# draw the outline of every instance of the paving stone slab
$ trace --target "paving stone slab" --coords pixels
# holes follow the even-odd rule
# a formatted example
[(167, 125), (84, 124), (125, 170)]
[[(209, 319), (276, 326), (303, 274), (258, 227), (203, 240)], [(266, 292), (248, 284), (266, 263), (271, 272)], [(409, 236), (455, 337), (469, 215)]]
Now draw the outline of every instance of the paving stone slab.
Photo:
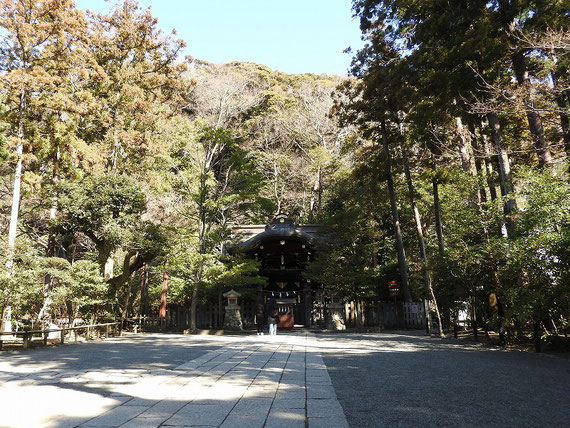
[(153, 406), (147, 409), (138, 416), (141, 417), (149, 417), (147, 418), (162, 417), (169, 418), (188, 403), (180, 401), (174, 400), (164, 400), (159, 402)]
[(238, 402), (232, 410), (230, 415), (242, 415), (246, 416), (251, 415), (258, 413), (262, 413), (265, 419), (265, 416), (269, 410), (273, 402), (273, 398), (251, 398), (243, 398), (240, 400)]
[(146, 409), (138, 406), (121, 405), (109, 411), (82, 424), (81, 427), (117, 427), (123, 424), (142, 413)]
[(286, 409), (272, 408), (272, 409), (266, 421), (265, 428), (290, 428), (288, 427), (303, 428), (305, 425), (305, 411), (304, 407), (300, 409)]
[(336, 399), (307, 399), (307, 413), (308, 417), (343, 417), (344, 413), (342, 408), (339, 403)]
[(147, 408), (149, 408), (153, 406), (159, 402), (159, 400), (146, 399), (135, 397), (137, 398), (132, 398), (132, 399), (125, 403), (129, 406), (143, 406)]
[(303, 409), (303, 413), (306, 406), (306, 401), (304, 397), (302, 398), (289, 398), (275, 399), (272, 405), (272, 411), (275, 409)]
[(156, 428), (161, 426), (163, 422), (168, 418), (164, 417), (140, 417), (140, 416), (132, 419), (119, 427), (122, 428)]
[(337, 399), (334, 387), (331, 385), (312, 384), (307, 386), (307, 398), (312, 399)]
[(266, 415), (259, 414), (249, 415), (232, 415), (234, 414), (228, 416), (226, 420), (219, 426), (222, 428), (251, 428), (262, 427), (266, 419)]
[[(328, 418), (324, 418), (308, 417), (308, 428), (349, 428), (348, 422), (344, 418), (342, 419), (336, 417)], [(380, 425), (369, 425), (376, 427), (380, 428)]]
[(201, 425), (219, 425), (226, 417), (228, 413), (228, 409), (217, 405), (205, 405), (193, 404), (191, 403), (186, 405), (164, 423), (165, 426)]

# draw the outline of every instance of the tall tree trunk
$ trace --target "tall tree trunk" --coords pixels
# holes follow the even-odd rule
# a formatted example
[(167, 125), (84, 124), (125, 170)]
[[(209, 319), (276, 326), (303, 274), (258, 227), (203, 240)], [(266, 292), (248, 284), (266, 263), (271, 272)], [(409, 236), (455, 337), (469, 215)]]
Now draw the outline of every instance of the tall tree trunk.
[(524, 54), (522, 50), (517, 50), (512, 56), (513, 67), (518, 84), (524, 91), (524, 100), (526, 113), (530, 131), (532, 135), (534, 143), (539, 159), (540, 166), (549, 165), (552, 163), (552, 158), (545, 138), (544, 131), (541, 119), (536, 110), (536, 105), (534, 99), (533, 91), (526, 67), (525, 58)]
[(195, 276), (194, 283), (192, 289), (191, 299), (190, 316), (190, 328), (191, 332), (197, 332), (197, 301), (199, 285), (201, 281), (203, 272), (203, 260), (198, 261), (198, 268)]
[(508, 155), (502, 144), (502, 134), (498, 118), (495, 112), (487, 113), (487, 117), (491, 131), (494, 147), (498, 155), (499, 175), (502, 194), (506, 199), (504, 207), (504, 211), (506, 219), (506, 225), (507, 233), (510, 237), (515, 233), (516, 223), (513, 217), (517, 208), (515, 199), (512, 195), (514, 190), (510, 169), (510, 163)]
[(22, 168), (23, 147), (23, 143), (18, 136), (19, 140), (16, 146), (16, 150), (17, 160), (13, 185), (13, 190), (10, 221), (9, 227), (8, 246), (10, 254), (8, 260), (8, 272), (11, 278), (13, 271), (13, 253), (15, 248), (15, 244), (17, 232), (17, 226), (19, 214), (21, 188)]
[(169, 276), (168, 271), (168, 259), (165, 260), (164, 268), (162, 288), (161, 299), (159, 310), (159, 318), (166, 318), (167, 301), (168, 285)]
[(565, 102), (560, 95), (557, 99), (557, 103), (560, 108), (560, 119), (564, 143), (564, 147), (567, 157), (570, 157), (570, 122), (568, 116), (564, 111), (566, 107)]
[[(51, 320), (51, 316), (50, 312), (52, 301), (50, 293), (52, 289), (53, 283), (51, 275), (47, 274), (44, 277), (44, 303), (38, 315), (38, 320), (41, 324), (43, 328), (47, 328)], [(46, 253), (47, 257), (54, 257), (56, 254), (56, 236), (54, 232), (50, 230), (48, 236), (47, 249)], [(52, 177), (54, 188), (58, 180), (59, 174), (59, 167), (60, 153), (59, 148), (57, 148), (53, 158), (53, 168)], [(52, 204), (49, 217), (50, 223), (55, 220), (57, 212), (57, 196), (54, 189), (54, 193), (52, 196)], [(70, 318), (70, 324), (72, 321)]]
[(310, 208), (309, 219), (309, 223), (314, 222), (316, 212), (317, 216), (320, 213), (321, 207), (322, 192), (321, 189), (321, 167), (319, 166), (317, 171), (317, 175), (315, 179), (311, 193)]
[(110, 253), (104, 263), (104, 279), (105, 281), (109, 281), (114, 275), (114, 259), (112, 255)]
[(465, 128), (462, 121), (461, 117), (456, 117), (455, 120), (457, 139), (460, 151), (460, 156), (462, 164), (462, 169), (466, 172), (468, 172), (471, 176), (475, 176), (476, 171), (473, 156), (473, 150), (471, 144), (471, 139), (469, 133)]
[(400, 225), (395, 190), (391, 168), (391, 158), (389, 150), (386, 130), (385, 119), (383, 119), (381, 125), (383, 149), (385, 157), (385, 171), (389, 193), (392, 215), (393, 225), (396, 242), (399, 266), (402, 284), (402, 289), (405, 302), (411, 302), (412, 300), (408, 274), (406, 257)]
[[(476, 171), (476, 175), (478, 178), (478, 184), (480, 199), (481, 203), (486, 203), (488, 200), (486, 189), (482, 183), (487, 181), (487, 169), (483, 166), (484, 160), (481, 156), (474, 156), (475, 167)], [(469, 128), (471, 135), (472, 147), (477, 153), (481, 153), (481, 145), (477, 137), (476, 128), (473, 122), (471, 120), (469, 123)], [(479, 177), (481, 177), (481, 181), (480, 182)]]
[(13, 284), (14, 262), (17, 228), (21, 195), (22, 164), (23, 152), (24, 130), (24, 114), (26, 109), (25, 102), (25, 93), (23, 90), (20, 97), (20, 118), (18, 126), (16, 148), (16, 153), (17, 159), (14, 178), (8, 240), (8, 250), (6, 268), (8, 275), (9, 289), (4, 302), (2, 302), (2, 320), (1, 331), (12, 331), (11, 310), (10, 301)]
[(444, 337), (443, 326), (442, 327), (441, 317), (437, 302), (432, 285), (431, 276), (429, 268), (422, 224), (419, 210), (417, 207), (415, 195), (416, 194), (411, 175), (407, 151), (405, 147), (402, 147), (402, 152), (404, 164), (405, 175), (408, 187), (410, 202), (413, 210), (420, 254), (423, 264), (422, 268), (424, 284), (427, 295), (434, 303), (436, 314), (438, 321), (439, 333), (440, 337)]
[[(559, 113), (562, 132), (563, 135), (564, 147), (567, 157), (570, 157), (570, 121), (566, 112), (568, 108), (568, 104), (570, 100), (568, 96), (568, 91), (561, 91), (556, 98), (557, 105), (560, 109)], [(553, 72), (550, 74), (555, 90), (557, 90), (557, 81)]]
[(140, 309), (140, 313), (143, 315), (149, 315), (149, 286), (148, 288), (149, 272), (148, 266), (149, 265), (145, 264), (141, 273), (141, 277), (140, 279), (141, 283), (140, 288), (141, 288)]
[(482, 139), (482, 143), (484, 154), (485, 155), (484, 160), (486, 172), (486, 179), (489, 190), (490, 199), (493, 201), (497, 199), (497, 194), (496, 185), (494, 177), (493, 160), (492, 151), (487, 136), (482, 132), (480, 132)]
[(433, 193), (434, 207), (435, 225), (438, 245), (438, 249), (441, 257), (445, 252), (444, 236), (443, 235), (441, 215), (441, 208), (439, 196), (439, 184), (437, 174), (437, 168), (435, 156), (432, 163), (432, 183)]
[[(492, 151), (487, 136), (482, 132), (480, 132), (482, 143), (484, 155), (484, 164), (486, 172), (486, 180), (489, 191), (490, 199), (491, 201), (495, 201), (498, 197), (497, 193), (496, 184), (494, 176), (494, 163), (498, 165), (498, 156), (492, 155)], [(506, 230), (505, 220), (504, 217), (500, 217), (500, 220), (498, 233), (500, 234), (504, 230)]]
[(202, 191), (200, 193), (202, 198), (199, 203), (198, 209), (199, 215), (198, 253), (200, 257), (194, 279), (192, 291), (190, 313), (190, 329), (193, 333), (197, 331), (197, 324), (196, 320), (197, 316), (197, 301), (199, 285), (202, 280), (204, 265), (203, 256), (206, 252), (206, 240), (207, 218), (205, 197), (207, 186), (206, 180), (207, 176), (204, 172), (199, 180), (201, 180), (200, 187)]
[(130, 277), (129, 279), (125, 297), (123, 307), (121, 311), (121, 325), (123, 329), (125, 326), (125, 321), (128, 315), (129, 304), (132, 290), (132, 282)]
[(276, 202), (277, 208), (277, 213), (281, 213), (281, 198), (279, 194), (278, 187), (278, 183), (279, 173), (278, 169), (277, 162), (275, 159), (273, 162), (273, 175), (274, 183), (273, 181), (274, 194)]

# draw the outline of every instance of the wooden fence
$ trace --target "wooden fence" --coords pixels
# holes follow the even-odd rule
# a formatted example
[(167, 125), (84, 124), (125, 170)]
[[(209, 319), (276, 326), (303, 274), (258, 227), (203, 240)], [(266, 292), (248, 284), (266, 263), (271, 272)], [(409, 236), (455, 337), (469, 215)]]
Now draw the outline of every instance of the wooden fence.
[[(355, 327), (363, 327), (402, 328), (421, 329), (426, 327), (426, 319), (425, 306), (423, 302), (408, 302), (353, 301), (345, 304), (345, 321), (348, 326)], [(168, 305), (165, 318), (160, 318), (156, 315), (141, 317), (131, 320), (135, 325), (135, 332), (138, 324), (141, 329), (150, 330), (157, 329), (182, 331), (190, 327), (190, 310), (186, 307), (174, 305)], [(197, 308), (197, 329), (223, 329), (224, 308), (220, 309), (218, 305), (211, 304)], [(244, 301), (239, 305), (244, 328), (253, 328), (255, 321), (255, 301)], [(326, 315), (321, 314), (321, 319), (315, 319), (316, 305), (313, 309), (314, 325), (323, 327), (327, 324), (323, 320)], [(428, 312), (428, 322), (431, 328), (436, 328), (434, 317)]]
[[(132, 320), (144, 329), (157, 329), (184, 330), (190, 328), (190, 308), (184, 306), (174, 305), (167, 305), (165, 318), (161, 318), (156, 315), (138, 317)], [(196, 318), (197, 328), (202, 329), (223, 329), (223, 325), (225, 313), (225, 307), (214, 304), (209, 304), (197, 308)], [(240, 311), (244, 328), (254, 327), (255, 322), (255, 315), (256, 309), (254, 301), (243, 301), (240, 305)]]
[(28, 330), (12, 332), (0, 332), (0, 351), (3, 347), (4, 343), (17, 344), (21, 343), (24, 349), (28, 348), (33, 341), (42, 342), (46, 346), (49, 339), (53, 339), (55, 336), (60, 344), (64, 344), (67, 339), (77, 342), (78, 338), (82, 337), (87, 340), (100, 337), (120, 336), (121, 332), (121, 322), (113, 322), (107, 323), (67, 327), (53, 328), (42, 330)]
[[(425, 306), (423, 302), (393, 302), (366, 301), (362, 302), (350, 302), (345, 305), (345, 318), (350, 326), (359, 326), (374, 327), (379, 326), (385, 328), (405, 328), (420, 329), (426, 327), (426, 321)], [(428, 314), (428, 322), (432, 318), (428, 312)]]

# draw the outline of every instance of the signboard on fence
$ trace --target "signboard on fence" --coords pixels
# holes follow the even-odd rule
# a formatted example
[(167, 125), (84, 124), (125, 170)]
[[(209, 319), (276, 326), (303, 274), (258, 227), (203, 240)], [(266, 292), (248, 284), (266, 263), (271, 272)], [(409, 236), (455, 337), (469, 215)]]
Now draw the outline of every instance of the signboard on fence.
[(388, 285), (389, 295), (393, 297), (397, 296), (399, 293), (399, 284), (394, 280), (390, 281), (389, 281)]

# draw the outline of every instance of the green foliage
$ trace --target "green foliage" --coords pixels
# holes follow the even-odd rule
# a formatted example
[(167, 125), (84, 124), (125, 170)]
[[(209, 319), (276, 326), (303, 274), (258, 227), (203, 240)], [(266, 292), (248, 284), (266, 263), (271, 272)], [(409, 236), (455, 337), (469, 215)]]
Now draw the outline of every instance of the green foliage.
[(346, 171), (337, 175), (330, 198), (324, 208), (328, 217), (326, 230), (318, 244), (318, 251), (315, 260), (309, 263), (304, 276), (316, 283), (322, 284), (327, 293), (343, 300), (347, 300), (377, 297), (380, 285), (388, 282), (387, 276), (393, 269), (392, 260), (394, 253), (386, 239), (386, 223), (379, 216), (382, 195), (385, 191), (380, 184), (366, 173), (366, 168), (359, 168), (353, 171)]
[(568, 268), (570, 261), (568, 254), (568, 232), (570, 225), (570, 186), (564, 177), (556, 176), (553, 170), (537, 171), (526, 167), (520, 171), (521, 188), (520, 197), (525, 199), (525, 205), (519, 214), (518, 223), (519, 229), (516, 239), (510, 247), (509, 257), (503, 273), (506, 277), (518, 278), (516, 287), (505, 287), (505, 298), (509, 312), (522, 321), (536, 321), (570, 313), (570, 284), (568, 276)]
[(83, 234), (93, 241), (99, 252), (100, 263), (104, 264), (106, 259), (115, 248), (143, 248), (141, 244), (153, 241), (145, 237), (145, 232), (150, 226), (141, 221), (141, 216), (146, 208), (146, 198), (138, 183), (126, 176), (117, 174), (89, 175), (80, 181), (70, 181), (62, 182), (59, 186), (58, 210), (60, 214), (54, 222), (54, 229), (61, 234), (75, 235)]
[(100, 316), (106, 305), (110, 302), (108, 286), (101, 277), (97, 263), (89, 260), (79, 260), (73, 263), (61, 258), (41, 256), (31, 241), (24, 241), (16, 248), (14, 274), (11, 279), (4, 275), (0, 281), (2, 301), (4, 305), (9, 301), (13, 316), (17, 319), (35, 320), (47, 300), (49, 303), (50, 312), (52, 316), (68, 318), (72, 320), (80, 314), (87, 318), (95, 319)]

